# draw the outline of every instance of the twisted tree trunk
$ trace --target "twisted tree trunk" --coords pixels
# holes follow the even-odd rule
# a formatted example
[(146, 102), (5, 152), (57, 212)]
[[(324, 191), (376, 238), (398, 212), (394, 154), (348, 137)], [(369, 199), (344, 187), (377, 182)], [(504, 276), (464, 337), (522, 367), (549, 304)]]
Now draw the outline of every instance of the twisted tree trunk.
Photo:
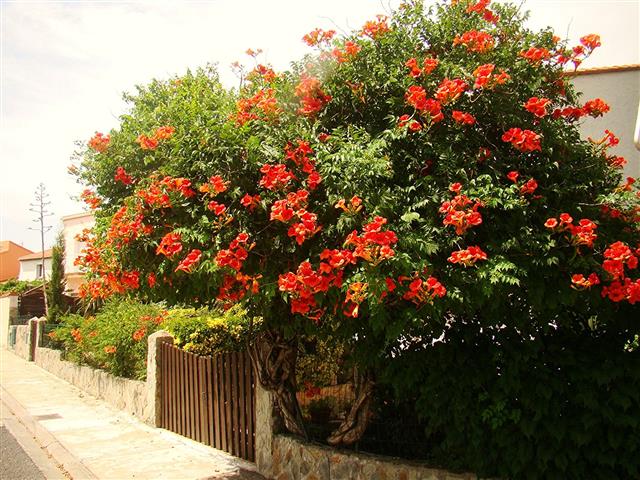
[(364, 433), (369, 423), (371, 403), (374, 385), (373, 378), (370, 372), (359, 372), (356, 368), (354, 371), (354, 378), (355, 398), (350, 410), (338, 428), (327, 438), (327, 442), (331, 445), (335, 446), (342, 445), (350, 445), (358, 441)]
[(295, 370), (297, 355), (297, 339), (286, 340), (280, 332), (272, 331), (266, 331), (250, 346), (249, 351), (259, 381), (264, 388), (274, 393), (283, 418), (286, 429), (290, 432), (301, 436), (307, 440), (307, 436), (303, 422), (302, 413), (296, 397), (296, 383)]

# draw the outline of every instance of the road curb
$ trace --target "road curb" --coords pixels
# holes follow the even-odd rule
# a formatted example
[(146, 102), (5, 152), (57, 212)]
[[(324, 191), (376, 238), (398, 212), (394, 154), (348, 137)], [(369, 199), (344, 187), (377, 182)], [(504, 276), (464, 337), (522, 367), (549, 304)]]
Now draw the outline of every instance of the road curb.
[(79, 459), (70, 452), (57, 440), (55, 436), (38, 422), (24, 407), (17, 399), (10, 394), (5, 387), (0, 385), (0, 390), (3, 402), (21, 423), (53, 458), (58, 463), (70, 474), (73, 480), (96, 480), (99, 478)]

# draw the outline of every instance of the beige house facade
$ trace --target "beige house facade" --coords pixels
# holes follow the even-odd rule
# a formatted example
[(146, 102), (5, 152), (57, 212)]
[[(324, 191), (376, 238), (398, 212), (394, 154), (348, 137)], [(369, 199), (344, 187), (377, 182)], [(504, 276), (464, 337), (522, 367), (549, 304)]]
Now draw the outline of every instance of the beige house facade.
[(62, 217), (63, 228), (62, 233), (65, 246), (65, 255), (64, 264), (67, 293), (72, 296), (76, 296), (79, 288), (83, 281), (83, 273), (79, 267), (75, 265), (75, 260), (81, 255), (82, 251), (85, 247), (85, 243), (79, 241), (76, 237), (81, 234), (86, 229), (92, 228), (95, 223), (94, 215), (89, 212), (85, 212), (77, 214)]

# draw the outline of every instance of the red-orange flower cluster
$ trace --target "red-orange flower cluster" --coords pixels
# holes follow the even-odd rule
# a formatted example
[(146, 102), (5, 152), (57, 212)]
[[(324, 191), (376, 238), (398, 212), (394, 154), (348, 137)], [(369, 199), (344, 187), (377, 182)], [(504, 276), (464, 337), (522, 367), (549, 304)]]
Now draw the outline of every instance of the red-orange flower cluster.
[(448, 262), (455, 264), (460, 264), (466, 266), (470, 266), (474, 265), (477, 261), (482, 260), (487, 260), (487, 254), (478, 246), (471, 246), (466, 249), (456, 251), (452, 252), (449, 258), (448, 257)]
[(253, 211), (259, 204), (261, 199), (260, 195), (255, 195), (253, 196), (249, 194), (245, 194), (240, 201), (241, 205), (250, 210), (248, 211)]
[(246, 275), (238, 271), (235, 275), (225, 275), (217, 297), (218, 300), (224, 302), (225, 308), (229, 307), (240, 300), (245, 297), (248, 292), (255, 294), (259, 292), (259, 280), (262, 275), (252, 276)]
[(474, 116), (468, 113), (456, 110), (452, 111), (452, 117), (456, 123), (466, 125), (471, 125), (475, 124), (476, 120)]
[(361, 33), (375, 40), (379, 36), (389, 31), (388, 21), (388, 17), (383, 15), (377, 15), (375, 20), (367, 21), (362, 28)]
[(482, 217), (478, 210), (483, 205), (482, 202), (474, 201), (463, 195), (457, 195), (450, 201), (444, 201), (439, 210), (439, 212), (445, 214), (443, 225), (450, 225), (454, 227), (457, 235), (463, 235), (469, 228), (482, 224)]
[(378, 264), (384, 260), (393, 257), (395, 253), (391, 246), (395, 245), (398, 240), (395, 232), (389, 230), (383, 231), (382, 228), (387, 222), (386, 218), (377, 215), (371, 222), (363, 226), (363, 232), (360, 237), (356, 230), (349, 234), (344, 243), (345, 246), (352, 245), (354, 246), (353, 256), (360, 258), (374, 265)]
[(466, 31), (461, 35), (456, 35), (453, 42), (453, 46), (461, 45), (465, 46), (469, 52), (485, 53), (493, 48), (496, 40), (491, 35), (486, 32), (474, 30)]
[(502, 139), (505, 142), (511, 143), (514, 148), (524, 153), (541, 150), (540, 135), (530, 130), (523, 130), (519, 128), (512, 128), (503, 134)]
[(458, 99), (467, 88), (467, 83), (460, 79), (455, 79), (451, 80), (446, 77), (437, 88), (435, 96), (437, 100), (444, 104), (452, 103)]
[(341, 199), (336, 203), (335, 208), (340, 208), (346, 213), (350, 215), (354, 215), (359, 212), (362, 208), (362, 199), (356, 195), (351, 198), (347, 206), (345, 199)]
[(424, 74), (426, 76), (430, 74), (439, 64), (439, 60), (435, 58), (428, 57), (424, 59), (422, 67), (420, 67), (416, 58), (411, 57), (404, 65), (410, 69), (409, 75), (414, 78), (417, 78)]
[(405, 98), (408, 104), (412, 106), (423, 115), (426, 115), (430, 122), (436, 123), (444, 119), (444, 116), (441, 110), (441, 106), (440, 102), (434, 99), (427, 99), (426, 92), (421, 86), (411, 86), (405, 94)]
[(495, 64), (484, 64), (476, 68), (473, 73), (474, 77), (475, 77), (474, 88), (479, 89), (484, 88), (491, 89), (497, 85), (501, 85), (507, 82), (511, 78), (503, 69), (497, 75), (493, 75)]
[(101, 205), (101, 201), (99, 197), (92, 191), (88, 189), (84, 189), (80, 196), (81, 199), (92, 209), (96, 209)]
[(250, 121), (262, 119), (267, 120), (275, 118), (281, 111), (275, 96), (275, 90), (271, 88), (265, 88), (257, 91), (252, 97), (240, 99), (236, 103), (236, 114), (232, 117), (239, 126), (243, 125)]
[(549, 99), (545, 98), (532, 97), (523, 105), (526, 110), (532, 113), (537, 117), (541, 118), (547, 115), (546, 107), (552, 102)]
[(571, 243), (576, 246), (584, 245), (592, 249), (593, 243), (597, 238), (595, 231), (597, 229), (597, 225), (589, 219), (581, 219), (576, 226), (573, 222), (573, 218), (567, 213), (563, 213), (559, 215), (559, 220), (554, 217), (547, 219), (544, 226), (555, 231), (567, 231), (571, 236)]
[(304, 35), (302, 39), (306, 44), (312, 47), (316, 46), (323, 43), (329, 43), (336, 34), (336, 30), (327, 30), (327, 31), (317, 28), (312, 31)]
[(202, 254), (201, 250), (197, 249), (192, 249), (187, 255), (179, 264), (174, 271), (183, 271), (187, 273), (191, 272), (193, 267), (200, 261)]
[(432, 302), (435, 297), (444, 297), (446, 294), (446, 289), (434, 276), (430, 276), (425, 280), (419, 277), (412, 280), (402, 298), (410, 301), (419, 306), (423, 304)]
[(246, 233), (239, 233), (236, 237), (230, 244), (228, 249), (224, 249), (219, 251), (215, 258), (217, 265), (221, 267), (228, 267), (236, 271), (240, 271), (244, 262), (248, 256), (248, 252), (254, 245), (247, 245), (250, 236)]
[(361, 50), (361, 47), (357, 44), (351, 41), (346, 41), (343, 49), (336, 48), (332, 51), (332, 55), (337, 59), (338, 63), (343, 63), (353, 59)]
[(595, 285), (600, 284), (600, 279), (596, 273), (591, 273), (587, 278), (582, 274), (576, 274), (572, 275), (571, 279), (572, 283), (572, 287), (578, 290), (582, 290), (587, 289)]
[(298, 111), (300, 113), (307, 116), (312, 116), (319, 112), (331, 99), (332, 97), (324, 92), (321, 88), (320, 81), (315, 77), (304, 74), (300, 77), (300, 81), (295, 89), (295, 94), (300, 100), (301, 105)]
[(533, 64), (538, 64), (542, 61), (550, 58), (551, 54), (548, 49), (544, 48), (530, 47), (529, 49), (521, 51), (519, 55), (528, 61)]
[(170, 232), (165, 235), (162, 239), (156, 250), (156, 254), (159, 255), (161, 254), (167, 257), (171, 257), (182, 251), (181, 235), (178, 233)]
[(261, 167), (260, 171), (264, 174), (259, 183), (259, 185), (269, 190), (280, 190), (286, 187), (295, 177), (293, 173), (287, 169), (285, 164), (276, 164), (274, 165), (266, 164)]
[(146, 150), (154, 150), (159, 146), (159, 141), (168, 139), (172, 137), (175, 131), (174, 127), (168, 126), (163, 126), (156, 129), (153, 135), (150, 137), (144, 134), (140, 134), (135, 142), (139, 143), (141, 149)]
[(110, 134), (104, 135), (100, 132), (96, 132), (94, 136), (88, 141), (88, 146), (98, 153), (102, 153), (107, 150), (110, 143)]
[(129, 185), (133, 183), (133, 180), (131, 176), (127, 174), (127, 173), (123, 167), (119, 166), (118, 168), (117, 166), (116, 172), (114, 175), (114, 179), (115, 181), (123, 183), (125, 185)]
[(467, 5), (466, 12), (470, 13), (474, 12), (479, 14), (481, 16), (487, 21), (494, 24), (501, 18), (487, 7), (490, 3), (491, 0), (478, 0), (476, 1), (472, 1)]

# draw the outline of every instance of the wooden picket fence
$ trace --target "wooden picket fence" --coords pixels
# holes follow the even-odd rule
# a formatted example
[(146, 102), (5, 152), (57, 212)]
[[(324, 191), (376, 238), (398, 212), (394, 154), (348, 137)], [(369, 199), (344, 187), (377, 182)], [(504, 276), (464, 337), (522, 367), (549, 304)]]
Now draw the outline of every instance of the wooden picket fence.
[(250, 461), (255, 461), (255, 379), (249, 355), (246, 351), (222, 354), (213, 357), (196, 355), (182, 350), (170, 344), (162, 344), (160, 352), (160, 363), (162, 411), (162, 427), (184, 436)]

